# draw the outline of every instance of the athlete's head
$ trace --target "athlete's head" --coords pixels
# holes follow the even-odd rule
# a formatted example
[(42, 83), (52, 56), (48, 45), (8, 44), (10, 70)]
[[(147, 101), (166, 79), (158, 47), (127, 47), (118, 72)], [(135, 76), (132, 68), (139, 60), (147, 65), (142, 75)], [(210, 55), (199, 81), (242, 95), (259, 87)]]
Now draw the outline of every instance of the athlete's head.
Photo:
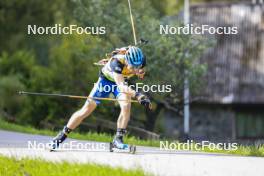
[(128, 50), (126, 51), (125, 58), (129, 66), (131, 66), (135, 68), (139, 68), (142, 67), (145, 62), (145, 57), (141, 49), (137, 47), (133, 46), (129, 46)]

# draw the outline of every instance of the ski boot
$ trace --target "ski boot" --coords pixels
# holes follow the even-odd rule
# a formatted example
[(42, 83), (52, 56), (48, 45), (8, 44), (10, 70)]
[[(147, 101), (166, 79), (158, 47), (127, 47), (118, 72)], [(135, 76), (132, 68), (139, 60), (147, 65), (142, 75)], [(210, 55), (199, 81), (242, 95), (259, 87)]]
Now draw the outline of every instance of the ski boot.
[(62, 131), (58, 133), (58, 135), (54, 138), (53, 139), (50, 145), (50, 146), (49, 150), (51, 151), (55, 151), (55, 150), (59, 149), (59, 145), (63, 142), (64, 142), (67, 137), (67, 136), (72, 130), (65, 126)]
[(124, 144), (123, 140), (123, 136), (116, 136), (113, 141), (112, 143), (114, 148), (120, 149), (123, 150), (128, 149), (129, 145), (128, 144)]
[(114, 142), (110, 142), (110, 152), (113, 152), (114, 150), (115, 149), (129, 151), (129, 153), (130, 153), (134, 154), (136, 150), (136, 146), (125, 144), (124, 144), (123, 140), (123, 136), (126, 132), (126, 130), (124, 129), (118, 129), (117, 133), (113, 141)]

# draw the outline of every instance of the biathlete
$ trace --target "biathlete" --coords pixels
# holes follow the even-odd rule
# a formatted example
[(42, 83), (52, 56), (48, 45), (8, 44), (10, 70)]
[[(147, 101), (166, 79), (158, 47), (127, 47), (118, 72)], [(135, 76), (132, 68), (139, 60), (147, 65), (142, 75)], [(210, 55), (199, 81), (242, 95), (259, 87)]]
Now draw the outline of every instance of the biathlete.
[[(52, 149), (58, 148), (61, 143), (66, 139), (69, 133), (77, 127), (78, 127), (80, 123), (94, 111), (96, 107), (100, 104), (100, 100), (96, 99), (97, 97), (102, 98), (106, 98), (112, 93), (118, 101), (121, 109), (117, 122), (117, 131), (112, 143), (116, 148), (125, 149), (129, 146), (123, 142), (123, 136), (125, 135), (128, 122), (130, 118), (131, 102), (129, 101), (133, 98), (137, 99), (139, 103), (143, 105), (147, 108), (151, 108), (151, 103), (149, 98), (145, 95), (130, 88), (127, 84), (125, 80), (132, 77), (136, 75), (140, 78), (144, 77), (145, 72), (143, 68), (145, 67), (146, 63), (146, 58), (143, 53), (141, 49), (135, 46), (127, 46), (113, 51), (110, 58), (102, 61), (104, 65), (100, 72), (99, 79), (90, 93), (88, 98), (82, 108), (74, 113), (69, 120), (67, 124), (63, 129), (52, 141)], [(104, 89), (105, 86), (111, 87), (111, 89)]]

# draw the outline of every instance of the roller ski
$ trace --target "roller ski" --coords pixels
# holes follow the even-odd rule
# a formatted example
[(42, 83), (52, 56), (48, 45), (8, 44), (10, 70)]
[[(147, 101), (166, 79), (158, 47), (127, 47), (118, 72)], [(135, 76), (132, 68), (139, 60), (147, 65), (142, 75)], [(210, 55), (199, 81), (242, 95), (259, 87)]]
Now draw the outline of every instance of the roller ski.
[(125, 132), (122, 128), (121, 130), (117, 132), (117, 134), (114, 139), (112, 143), (111, 141), (109, 147), (110, 152), (119, 151), (126, 151), (132, 154), (135, 154), (136, 150), (136, 146), (132, 145), (125, 144), (123, 141), (123, 136)]
[(119, 151), (128, 151), (128, 153), (135, 154), (136, 152), (136, 146), (132, 145), (124, 144), (121, 146), (115, 146), (117, 145), (113, 143), (115, 142), (110, 142), (110, 146), (109, 148), (110, 152)]

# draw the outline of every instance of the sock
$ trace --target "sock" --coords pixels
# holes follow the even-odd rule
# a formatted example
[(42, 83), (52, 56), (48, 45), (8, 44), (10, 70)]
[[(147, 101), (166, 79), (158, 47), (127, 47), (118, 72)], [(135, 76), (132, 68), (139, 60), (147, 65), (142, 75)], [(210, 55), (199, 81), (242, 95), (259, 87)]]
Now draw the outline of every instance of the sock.
[(115, 138), (122, 142), (123, 142), (123, 137), (126, 133), (127, 132), (126, 129), (120, 128), (118, 128), (116, 133), (116, 137)]
[(71, 129), (66, 126), (64, 126), (63, 131), (67, 136), (72, 130), (73, 129)]
[(116, 136), (124, 136), (126, 133), (127, 132), (126, 129), (122, 128), (117, 128)]

